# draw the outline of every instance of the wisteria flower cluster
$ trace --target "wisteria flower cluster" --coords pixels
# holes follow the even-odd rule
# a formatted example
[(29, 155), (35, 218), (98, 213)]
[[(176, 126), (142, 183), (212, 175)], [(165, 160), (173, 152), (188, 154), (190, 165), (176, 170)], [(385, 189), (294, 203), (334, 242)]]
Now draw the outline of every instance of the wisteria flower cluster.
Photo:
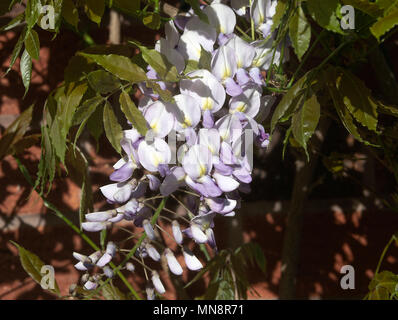
[[(156, 242), (158, 231), (167, 232), (151, 222), (154, 208), (148, 205), (148, 199), (159, 199), (183, 190), (187, 194), (186, 217), (176, 217), (170, 222), (172, 237), (181, 250), (187, 269), (197, 271), (203, 267), (199, 259), (183, 245), (185, 239), (192, 239), (199, 244), (207, 244), (217, 251), (213, 228), (215, 215), (233, 216), (239, 206), (240, 192), (247, 192), (252, 178), (252, 144), (267, 147), (269, 137), (261, 124), (274, 100), (273, 96), (263, 94), (264, 80), (263, 73), (271, 64), (272, 18), (275, 12), (276, 1), (266, 0), (232, 0), (231, 6), (215, 1), (210, 5), (202, 6), (202, 11), (207, 19), (202, 19), (192, 11), (185, 15), (180, 15), (165, 25), (165, 36), (156, 43), (155, 49), (165, 57), (177, 70), (182, 79), (177, 83), (162, 81), (153, 67), (148, 65), (147, 77), (157, 82), (161, 90), (169, 90), (173, 95), (172, 101), (163, 101), (159, 94), (143, 82), (138, 86), (143, 94), (138, 107), (147, 123), (148, 131), (144, 137), (134, 128), (125, 131), (121, 144), (125, 156), (114, 165), (115, 170), (110, 176), (111, 184), (102, 187), (101, 191), (109, 203), (119, 206), (113, 210), (86, 214), (83, 229), (89, 232), (99, 232), (122, 220), (131, 221), (146, 234), (146, 238), (133, 258), (145, 267), (144, 258), (148, 257), (156, 262), (161, 259)], [(103, 270), (102, 274), (91, 276), (87, 273), (83, 276), (84, 288), (90, 290), (97, 288), (101, 276), (113, 277), (113, 271), (108, 265), (119, 250), (115, 243), (108, 242), (104, 251), (95, 252), (89, 256), (73, 253), (77, 261), (76, 268), (87, 272), (96, 266)], [(248, 42), (235, 33), (237, 18), (253, 21), (257, 33), (262, 35), (262, 40)], [(154, 289), (160, 294), (166, 293), (157, 271), (146, 268), (152, 272), (147, 287), (148, 298), (154, 298)], [(169, 270), (176, 275), (181, 275), (184, 271), (170, 247), (161, 252), (167, 260)], [(124, 268), (134, 272), (134, 264), (130, 261)], [(203, 61), (204, 56), (210, 57), (208, 67)], [(196, 69), (186, 69), (188, 65), (196, 65)], [(277, 60), (280, 53), (276, 50)]]

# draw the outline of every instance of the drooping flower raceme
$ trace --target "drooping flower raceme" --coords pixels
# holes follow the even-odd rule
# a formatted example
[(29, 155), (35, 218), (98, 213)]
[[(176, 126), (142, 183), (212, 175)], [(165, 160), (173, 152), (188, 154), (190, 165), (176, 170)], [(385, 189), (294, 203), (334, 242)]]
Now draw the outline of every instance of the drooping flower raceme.
[[(158, 84), (158, 90), (148, 87), (145, 82), (138, 85), (143, 95), (138, 106), (149, 129), (144, 137), (134, 127), (125, 131), (121, 143), (124, 155), (114, 166), (110, 179), (113, 183), (103, 186), (100, 190), (109, 203), (118, 205), (117, 209), (87, 214), (82, 228), (89, 232), (99, 232), (122, 220), (132, 222), (146, 234), (146, 239), (132, 258), (142, 264), (145, 258), (157, 261), (164, 255), (171, 273), (181, 275), (184, 270), (183, 261), (187, 269), (195, 271), (203, 268), (200, 260), (184, 245), (184, 241), (191, 239), (199, 244), (207, 244), (217, 252), (217, 248), (213, 230), (216, 215), (233, 216), (239, 207), (239, 193), (246, 191), (251, 180), (252, 167), (251, 150), (254, 143), (264, 147), (268, 145), (268, 136), (260, 123), (274, 101), (274, 96), (262, 94), (265, 83), (262, 72), (270, 67), (273, 55), (280, 59), (279, 51), (272, 51), (272, 17), (275, 12), (276, 1), (266, 0), (232, 0), (231, 7), (218, 1), (202, 8), (208, 21), (204, 21), (191, 11), (185, 16), (179, 16), (165, 25), (165, 37), (156, 42), (155, 49), (175, 67), (180, 78), (178, 82), (169, 83), (158, 74), (156, 65), (148, 66), (147, 77)], [(159, 231), (168, 232), (152, 221), (154, 202), (163, 197), (182, 191), (188, 194), (186, 204), (182, 204), (188, 215), (183, 219), (173, 216), (166, 218), (171, 222), (169, 236), (181, 250), (183, 260), (178, 260), (175, 251), (159, 247)], [(77, 261), (76, 268), (87, 272), (95, 267), (102, 268), (104, 277), (112, 277), (113, 273), (109, 266), (119, 249), (113, 242), (108, 242), (104, 251), (97, 251), (88, 256), (74, 252)], [(263, 35), (264, 40), (249, 42), (235, 33), (236, 15), (252, 18), (257, 32)], [(148, 298), (153, 298), (155, 291), (162, 295), (166, 290), (157, 271), (150, 270), (147, 289)], [(85, 289), (96, 289), (98, 278), (85, 275)], [(159, 90), (169, 90), (173, 98), (166, 101), (162, 99)], [(130, 260), (125, 268), (133, 272), (135, 268)]]

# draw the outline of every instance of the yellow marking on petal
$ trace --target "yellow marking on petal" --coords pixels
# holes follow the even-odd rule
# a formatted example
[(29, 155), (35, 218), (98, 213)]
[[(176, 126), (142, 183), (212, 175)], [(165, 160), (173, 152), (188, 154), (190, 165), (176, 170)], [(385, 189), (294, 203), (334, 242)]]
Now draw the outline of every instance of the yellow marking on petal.
[(226, 34), (224, 33), (226, 33), (226, 29), (224, 28), (225, 27), (220, 25), (220, 33)]
[(183, 127), (186, 128), (192, 126), (192, 124), (191, 119), (187, 118), (184, 119)]
[(153, 163), (155, 167), (156, 165), (156, 167), (161, 163), (163, 162), (163, 159), (159, 152), (153, 152), (152, 155)]
[(159, 120), (157, 120), (153, 121), (150, 125), (151, 129), (155, 130), (154, 131), (154, 132), (158, 132), (159, 130)]
[(226, 79), (230, 77), (231, 73), (230, 67), (229, 69), (227, 66), (226, 66), (223, 73), (223, 79)]
[(211, 98), (205, 98), (205, 100), (202, 106), (202, 110), (212, 110), (213, 108), (213, 102)]
[(201, 178), (204, 174), (205, 176), (205, 174), (207, 170), (206, 171), (206, 166), (202, 165), (204, 164), (199, 164), (200, 169), (199, 174), (199, 175)]
[(236, 107), (235, 112), (244, 112), (246, 110), (247, 106), (246, 104), (242, 103), (240, 104), (239, 104), (237, 108)]
[(238, 58), (237, 65), (238, 69), (241, 68), (242, 68), (243, 62), (239, 59)]

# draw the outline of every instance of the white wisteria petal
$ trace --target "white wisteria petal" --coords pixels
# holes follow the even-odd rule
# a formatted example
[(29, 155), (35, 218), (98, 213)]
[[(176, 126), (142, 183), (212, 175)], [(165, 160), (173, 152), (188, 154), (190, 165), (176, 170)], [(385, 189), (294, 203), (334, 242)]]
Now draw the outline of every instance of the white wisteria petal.
[(183, 167), (185, 171), (191, 178), (195, 180), (200, 178), (208, 174), (212, 168), (212, 156), (210, 150), (206, 146), (202, 145), (193, 145), (188, 151), (184, 157), (183, 162)]
[(97, 232), (106, 229), (107, 225), (105, 222), (84, 222), (82, 223), (82, 227), (85, 231), (92, 232)]
[(231, 98), (230, 103), (230, 113), (240, 112), (245, 113), (248, 117), (253, 118), (257, 115), (260, 109), (261, 101), (261, 89), (258, 85), (249, 84), (243, 87), (243, 92), (241, 95)]
[(184, 259), (187, 266), (189, 270), (196, 271), (197, 271), (203, 268), (203, 266), (201, 262), (199, 260), (190, 250), (186, 249), (185, 249), (181, 252), (183, 252)]
[(195, 128), (200, 121), (201, 117), (201, 110), (199, 104), (197, 100), (191, 96), (186, 94), (181, 94), (174, 96), (175, 103), (180, 112), (180, 113), (175, 115), (176, 120), (175, 127), (176, 131), (180, 132), (184, 132), (186, 128)]
[(172, 230), (173, 236), (175, 240), (178, 244), (182, 244), (183, 240), (183, 235), (180, 226), (179, 222), (175, 220), (172, 223)]
[(224, 45), (215, 51), (211, 63), (212, 74), (221, 81), (225, 81), (226, 79), (231, 78), (236, 74), (237, 68), (237, 63), (236, 59), (235, 52), (231, 47)]
[(170, 270), (173, 274), (177, 275), (181, 275), (183, 272), (183, 270), (181, 266), (177, 260), (173, 252), (168, 248), (166, 248), (165, 252), (165, 256)]
[(230, 34), (234, 32), (235, 27), (236, 23), (236, 17), (234, 12), (229, 6), (219, 3), (213, 3), (206, 7), (203, 11), (207, 16), (211, 25), (220, 33), (226, 34)]
[(208, 239), (206, 235), (197, 224), (193, 223), (192, 223), (190, 228), (192, 235), (193, 239), (198, 243), (205, 243), (209, 240)]
[(195, 98), (198, 102), (202, 111), (209, 110), (214, 113), (220, 110), (225, 102), (226, 96), (225, 90), (221, 83), (217, 79), (216, 77), (207, 70), (202, 69), (188, 73), (187, 76), (194, 79), (185, 79), (181, 80), (180, 85), (180, 89), (181, 93), (185, 94), (190, 95)]
[(146, 233), (148, 238), (152, 240), (156, 240), (156, 236), (152, 225), (149, 220), (145, 219), (143, 222), (143, 226), (145, 233)]
[(160, 255), (158, 251), (157, 251), (155, 247), (150, 244), (146, 244), (145, 247), (146, 250), (150, 258), (154, 260), (155, 261), (159, 261), (160, 259)]
[(165, 293), (165, 289), (159, 277), (159, 275), (155, 270), (154, 272), (153, 270), (151, 279), (154, 287), (159, 294), (163, 294)]
[(171, 152), (169, 147), (167, 143), (163, 140), (159, 138), (155, 138), (153, 143), (148, 144), (145, 140), (141, 142), (138, 148), (138, 154), (140, 158), (140, 161), (143, 167), (149, 171), (153, 172), (157, 172), (159, 165), (164, 164), (169, 164), (171, 157)]
[(239, 37), (235, 35), (227, 42), (226, 46), (232, 49), (235, 54), (236, 58), (237, 69), (238, 68), (248, 68), (251, 66), (256, 53), (254, 47)]
[(160, 101), (157, 101), (148, 106), (144, 113), (144, 116), (149, 126), (153, 131), (155, 136), (160, 138), (164, 138), (173, 129), (174, 125), (174, 117), (172, 113), (167, 109), (165, 104)]
[(225, 192), (230, 192), (237, 189), (239, 186), (240, 185), (238, 181), (237, 181), (231, 176), (226, 176), (216, 173), (214, 173), (213, 176), (221, 190)]
[(110, 211), (105, 211), (101, 212), (97, 212), (91, 213), (85, 215), (86, 220), (92, 222), (103, 222), (113, 217), (113, 213)]
[(230, 114), (223, 117), (216, 122), (216, 127), (219, 131), (222, 140), (227, 142), (229, 143), (230, 142), (234, 143), (241, 136), (242, 132), (242, 126), (240, 121), (238, 117), (233, 114)]
[(199, 130), (199, 144), (208, 147), (212, 155), (218, 155), (220, 151), (220, 134), (218, 130), (214, 128), (210, 129), (203, 128)]

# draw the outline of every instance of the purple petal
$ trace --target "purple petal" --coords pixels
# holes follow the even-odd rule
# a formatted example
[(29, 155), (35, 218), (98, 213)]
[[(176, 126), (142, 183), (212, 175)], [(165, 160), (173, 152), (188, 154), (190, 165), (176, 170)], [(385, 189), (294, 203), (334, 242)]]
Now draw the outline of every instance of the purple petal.
[(160, 181), (156, 176), (149, 174), (145, 176), (148, 178), (149, 182), (149, 186), (152, 191), (154, 191), (158, 190), (160, 185)]
[(228, 94), (233, 97), (240, 95), (243, 91), (241, 87), (231, 78), (227, 78), (225, 81), (226, 89), (227, 94)]
[(203, 124), (204, 128), (208, 128), (209, 129), (214, 127), (214, 118), (212, 112), (209, 110), (205, 110), (203, 114)]
[(134, 169), (131, 162), (127, 162), (127, 163), (123, 165), (120, 169), (114, 171), (110, 176), (110, 180), (112, 181), (119, 182), (123, 182), (131, 178), (132, 175), (134, 171)]
[(251, 78), (246, 70), (242, 68), (241, 68), (237, 70), (237, 72), (236, 77), (239, 85), (242, 86), (248, 83), (251, 79)]

